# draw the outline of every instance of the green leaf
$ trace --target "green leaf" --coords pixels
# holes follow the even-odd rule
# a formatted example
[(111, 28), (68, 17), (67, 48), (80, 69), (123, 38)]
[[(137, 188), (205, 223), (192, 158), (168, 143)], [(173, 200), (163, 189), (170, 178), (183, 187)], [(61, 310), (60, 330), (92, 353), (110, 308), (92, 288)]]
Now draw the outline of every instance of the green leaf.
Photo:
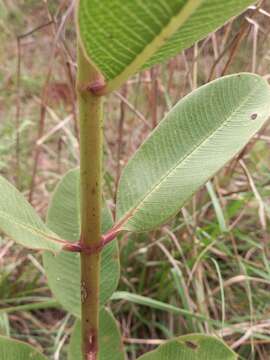
[(31, 346), (25, 343), (12, 339), (4, 337), (0, 337), (0, 359), (3, 360), (49, 360), (45, 357), (41, 353)]
[[(100, 322), (99, 345), (100, 352), (99, 355), (99, 360), (124, 360), (125, 356), (123, 346), (119, 329), (115, 319), (111, 313), (105, 309), (100, 310)], [(68, 353), (68, 360), (82, 360), (81, 349), (81, 326), (80, 321), (77, 321), (74, 328), (71, 338)]]
[(238, 74), (224, 77), (205, 85), (194, 91), (183, 99), (173, 108), (132, 158), (124, 170), (120, 180), (117, 198), (117, 209), (115, 230), (146, 231), (155, 228), (166, 221), (175, 214), (193, 194), (200, 187), (235, 155), (263, 125), (270, 113), (270, 88), (266, 81), (258, 76), (250, 74)]
[(138, 360), (174, 360), (178, 359), (185, 360), (236, 360), (237, 356), (227, 345), (217, 338), (205, 335), (196, 334), (190, 335), (182, 336), (176, 339), (169, 341), (164, 344), (160, 346), (155, 350), (148, 353), (138, 358)]
[(195, 42), (201, 39), (222, 25), (231, 17), (238, 14), (255, 1), (251, 0), (228, 0), (224, 1), (216, 0), (145, 0), (80, 0), (77, 13), (79, 33), (82, 46), (87, 57), (101, 72), (107, 82), (107, 91), (111, 91), (117, 88), (131, 76), (142, 68), (148, 67), (161, 62), (189, 47)]
[[(60, 236), (65, 237), (68, 241), (73, 242), (77, 240), (80, 236), (80, 208), (79, 185), (79, 170), (75, 169), (68, 172), (60, 182), (55, 191), (52, 198), (48, 213), (47, 221), (48, 227)], [(78, 253), (62, 252), (55, 256), (47, 252), (43, 256), (44, 265), (49, 285), (55, 297), (62, 305), (65, 308), (76, 316), (80, 318), (80, 256)], [(120, 274), (119, 255), (117, 243), (118, 242), (114, 241), (107, 246), (102, 250), (101, 271), (101, 287), (100, 300), (101, 306), (105, 304), (115, 290), (118, 284)], [(104, 232), (112, 227), (112, 218), (107, 208), (103, 209), (102, 230)]]
[(0, 192), (1, 196), (0, 203), (0, 229), (9, 236), (16, 242), (26, 247), (33, 249), (42, 249), (54, 252), (60, 251), (63, 246), (64, 241), (62, 240), (45, 225), (35, 211), (22, 195), (15, 187), (2, 177), (0, 175)]

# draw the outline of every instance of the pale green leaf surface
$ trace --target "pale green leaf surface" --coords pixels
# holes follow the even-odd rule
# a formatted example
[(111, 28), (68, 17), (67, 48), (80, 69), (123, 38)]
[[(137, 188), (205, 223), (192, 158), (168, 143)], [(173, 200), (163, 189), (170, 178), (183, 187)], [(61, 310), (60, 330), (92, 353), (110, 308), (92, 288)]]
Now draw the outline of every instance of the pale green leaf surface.
[(164, 344), (160, 346), (155, 350), (148, 353), (138, 358), (138, 360), (236, 360), (237, 356), (227, 345), (217, 338), (205, 335), (196, 334), (190, 335), (182, 336), (173, 340), (169, 341)]
[[(49, 208), (47, 220), (48, 227), (60, 236), (64, 236), (70, 242), (78, 241), (80, 234), (80, 212), (79, 189), (79, 170), (77, 169), (68, 172), (59, 183), (53, 195)], [(76, 316), (80, 318), (80, 256), (78, 253), (62, 252), (55, 256), (47, 252), (43, 256), (44, 265), (49, 285), (55, 297), (62, 305), (65, 308)], [(101, 271), (101, 283), (100, 304), (104, 305), (116, 288), (118, 284), (120, 268), (117, 242), (113, 241), (102, 250)], [(102, 231), (105, 232), (112, 226), (112, 219), (108, 210), (104, 208), (102, 220)]]
[(120, 85), (132, 75), (144, 67), (148, 67), (155, 64), (160, 63), (191, 45), (219, 27), (231, 17), (238, 14), (255, 1), (249, 0), (158, 0), (154, 1), (150, 0), (79, 0), (78, 16), (79, 32), (82, 44), (88, 57), (100, 70), (109, 83), (108, 87), (112, 90)]
[(131, 231), (145, 231), (153, 229), (165, 222), (177, 212), (192, 195), (199, 188), (235, 155), (263, 125), (270, 113), (270, 88), (266, 81), (258, 76), (250, 74), (239, 74), (221, 78), (201, 87), (182, 99), (168, 114), (151, 135), (139, 149), (123, 171), (119, 186), (117, 198), (117, 222), (115, 226), (119, 229)]
[(57, 235), (50, 230), (42, 221), (35, 211), (22, 195), (15, 187), (2, 177), (0, 175), (0, 192), (1, 196), (0, 203), (0, 230), (2, 231), (10, 237), (16, 242), (26, 247), (33, 249), (40, 249), (49, 250), (57, 253), (62, 247), (61, 239), (58, 239)]
[[(99, 347), (100, 351), (99, 356), (99, 360), (125, 360), (125, 355), (119, 329), (115, 319), (111, 313), (105, 309), (100, 310), (100, 318)], [(79, 319), (75, 325), (73, 332), (71, 336), (70, 343), (68, 351), (68, 360), (82, 360), (81, 349), (81, 325)]]
[(0, 337), (0, 359), (3, 360), (49, 360), (44, 356), (37, 350), (31, 346), (25, 343), (12, 339), (5, 337)]

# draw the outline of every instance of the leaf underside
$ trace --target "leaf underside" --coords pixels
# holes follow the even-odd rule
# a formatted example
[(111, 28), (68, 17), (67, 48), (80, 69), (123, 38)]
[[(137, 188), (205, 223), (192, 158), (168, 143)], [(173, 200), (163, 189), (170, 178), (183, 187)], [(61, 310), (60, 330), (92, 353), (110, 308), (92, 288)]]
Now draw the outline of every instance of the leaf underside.
[(31, 205), (27, 202), (23, 196), (15, 187), (2, 177), (0, 175), (0, 192), (1, 196), (0, 203), (0, 229), (9, 236), (16, 242), (26, 247), (33, 249), (42, 249), (54, 252), (60, 251), (63, 245), (57, 235), (50, 230), (42, 221)]
[(168, 114), (151, 135), (139, 149), (123, 171), (118, 190), (116, 215), (117, 221), (116, 227), (130, 231), (147, 231), (155, 228), (165, 222), (179, 211), (184, 204), (198, 189), (236, 154), (262, 126), (270, 114), (270, 88), (266, 81), (258, 76), (246, 73), (228, 76), (214, 81), (194, 91), (179, 102)]
[[(79, 187), (79, 168), (68, 172), (59, 183), (53, 195), (49, 208), (47, 219), (47, 223), (48, 227), (60, 236), (64, 236), (68, 241), (73, 242), (77, 240), (80, 236), (80, 210)], [(43, 256), (43, 260), (49, 286), (57, 300), (61, 303), (63, 307), (76, 316), (80, 317), (81, 302), (80, 295), (80, 255), (77, 253), (61, 252), (56, 257), (46, 251)], [(101, 281), (100, 304), (104, 305), (116, 288), (118, 284), (120, 270), (118, 244), (115, 240), (103, 249), (101, 263)], [(111, 215), (107, 209), (104, 209), (102, 215), (102, 231), (105, 232), (112, 226), (112, 220)]]
[(41, 353), (31, 346), (25, 343), (12, 339), (4, 337), (0, 337), (0, 359), (3, 360), (49, 360), (45, 357)]
[[(99, 360), (125, 360), (125, 356), (123, 346), (119, 329), (115, 319), (111, 313), (105, 309), (100, 310), (100, 318), (99, 347), (100, 351), (99, 356)], [(82, 360), (81, 347), (81, 325), (79, 319), (75, 325), (73, 332), (71, 336), (70, 343), (68, 351), (68, 360)]]
[(148, 353), (138, 358), (138, 360), (175, 360), (179, 359), (184, 360), (237, 360), (237, 355), (219, 339), (205, 335), (195, 334), (191, 335), (182, 336), (173, 340), (169, 341), (164, 344), (160, 346), (155, 350)]
[(249, 0), (165, 0), (124, 0), (79, 0), (77, 16), (78, 25), (81, 42), (87, 56), (98, 68), (108, 82), (108, 87), (112, 90), (118, 87), (132, 75), (141, 69), (163, 62), (191, 45), (224, 24), (231, 17), (238, 14), (255, 1)]

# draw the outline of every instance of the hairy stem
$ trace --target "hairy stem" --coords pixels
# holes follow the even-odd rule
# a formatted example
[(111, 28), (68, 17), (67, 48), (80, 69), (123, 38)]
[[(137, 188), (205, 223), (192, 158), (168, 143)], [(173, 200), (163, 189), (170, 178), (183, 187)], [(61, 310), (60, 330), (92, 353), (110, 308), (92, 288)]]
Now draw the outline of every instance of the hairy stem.
[[(99, 75), (96, 70), (91, 67), (85, 58), (83, 53), (79, 46), (78, 53), (78, 69), (77, 84), (79, 111), (80, 131), (80, 158), (81, 204), (81, 244), (82, 248), (99, 247), (101, 239), (101, 199), (102, 165), (102, 98), (95, 95), (91, 90), (91, 84), (97, 84), (99, 80)], [(81, 311), (82, 333), (82, 352), (84, 360), (98, 360), (98, 354), (99, 303), (100, 251), (92, 253), (81, 251)]]

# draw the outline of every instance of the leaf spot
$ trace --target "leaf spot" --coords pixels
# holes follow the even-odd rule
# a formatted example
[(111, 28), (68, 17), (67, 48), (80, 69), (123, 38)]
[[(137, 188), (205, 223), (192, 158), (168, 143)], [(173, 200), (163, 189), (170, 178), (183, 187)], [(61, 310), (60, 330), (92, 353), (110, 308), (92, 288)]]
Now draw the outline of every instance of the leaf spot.
[(257, 118), (258, 114), (257, 113), (253, 113), (250, 118), (251, 120), (255, 120)]
[(88, 295), (87, 292), (85, 284), (85, 282), (82, 282), (81, 285), (81, 300), (83, 304), (87, 298)]
[(198, 348), (198, 344), (195, 343), (191, 341), (185, 341), (185, 345), (189, 348), (193, 350), (196, 350)]

